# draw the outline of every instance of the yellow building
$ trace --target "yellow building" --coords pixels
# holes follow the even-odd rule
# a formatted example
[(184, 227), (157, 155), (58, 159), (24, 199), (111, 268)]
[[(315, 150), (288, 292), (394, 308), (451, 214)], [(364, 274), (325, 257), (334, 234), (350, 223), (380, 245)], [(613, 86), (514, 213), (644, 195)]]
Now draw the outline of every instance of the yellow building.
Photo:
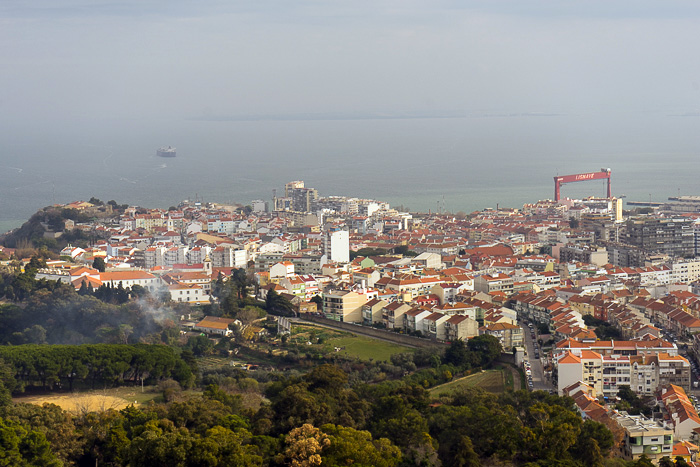
[(367, 295), (357, 293), (350, 291), (336, 291), (323, 294), (323, 312), (327, 318), (343, 322), (358, 323), (362, 323), (362, 307), (367, 301)]

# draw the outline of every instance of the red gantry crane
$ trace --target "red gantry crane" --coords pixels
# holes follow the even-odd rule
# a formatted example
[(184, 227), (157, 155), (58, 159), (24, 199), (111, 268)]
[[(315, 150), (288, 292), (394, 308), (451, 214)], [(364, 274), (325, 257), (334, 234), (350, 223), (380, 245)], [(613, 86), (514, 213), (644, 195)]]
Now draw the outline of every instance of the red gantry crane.
[(611, 198), (611, 169), (602, 168), (599, 172), (586, 173), (569, 175), (559, 176), (554, 176), (555, 188), (555, 193), (554, 202), (560, 202), (560, 189), (561, 185), (568, 183), (594, 180), (607, 179), (607, 198)]

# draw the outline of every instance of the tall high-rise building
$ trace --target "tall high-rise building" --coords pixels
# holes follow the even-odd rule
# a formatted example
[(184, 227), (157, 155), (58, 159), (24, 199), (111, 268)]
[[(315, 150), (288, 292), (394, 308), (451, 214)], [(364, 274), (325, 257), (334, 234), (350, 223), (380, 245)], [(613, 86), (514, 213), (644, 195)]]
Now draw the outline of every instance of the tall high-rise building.
[(290, 210), (300, 212), (310, 212), (312, 209), (312, 203), (318, 199), (318, 191), (314, 188), (305, 187), (304, 181), (293, 181), (285, 184), (285, 198), (290, 199)]
[(349, 232), (345, 230), (337, 230), (335, 231), (328, 232), (324, 235), (323, 252), (330, 261), (341, 263), (346, 263), (350, 261), (349, 252)]
[(285, 184), (285, 197), (291, 197), (291, 194), (293, 190), (297, 189), (301, 189), (305, 188), (305, 182), (303, 181), (293, 181)]

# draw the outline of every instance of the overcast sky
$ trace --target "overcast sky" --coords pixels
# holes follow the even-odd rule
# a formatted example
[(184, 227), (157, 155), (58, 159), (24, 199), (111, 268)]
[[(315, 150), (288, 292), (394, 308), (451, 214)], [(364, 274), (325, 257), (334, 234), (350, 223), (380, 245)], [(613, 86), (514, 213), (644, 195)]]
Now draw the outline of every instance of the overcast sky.
[(0, 10), (0, 119), (14, 121), (89, 118), (94, 115), (122, 118), (170, 115), (185, 118), (204, 118), (325, 113), (391, 113), (412, 112), (442, 114), (519, 112), (571, 114), (621, 112), (652, 112), (696, 115), (700, 110), (700, 60), (697, 55), (700, 38), (700, 2), (664, 0), (440, 1), (383, 0), (319, 1), (266, 0), (175, 1), (2, 0)]

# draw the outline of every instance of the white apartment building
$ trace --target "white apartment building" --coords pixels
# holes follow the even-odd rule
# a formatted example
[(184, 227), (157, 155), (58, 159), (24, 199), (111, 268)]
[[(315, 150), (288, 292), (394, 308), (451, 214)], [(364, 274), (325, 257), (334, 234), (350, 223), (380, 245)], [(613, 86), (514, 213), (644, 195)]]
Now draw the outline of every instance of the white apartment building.
[(674, 441), (673, 430), (665, 428), (653, 420), (648, 419), (640, 415), (634, 416), (622, 412), (614, 415), (615, 421), (624, 429), (625, 433), (623, 444), (623, 457), (627, 460), (638, 460), (643, 454), (656, 464), (663, 457), (672, 455)]
[(330, 261), (340, 263), (347, 263), (350, 261), (349, 252), (350, 248), (349, 239), (349, 232), (344, 230), (336, 230), (338, 231), (328, 232), (324, 237), (323, 247), (324, 253)]
[(672, 283), (689, 283), (700, 279), (700, 258), (695, 259), (687, 259), (676, 261), (671, 264), (671, 279)]
[(210, 302), (210, 296), (207, 290), (199, 285), (195, 284), (176, 283), (168, 286), (168, 290), (172, 301), (194, 304), (206, 304)]
[(223, 218), (217, 219), (208, 220), (207, 224), (207, 228), (208, 232), (213, 232), (222, 233), (228, 235), (232, 235), (236, 233), (236, 227), (237, 221), (230, 218)]
[(639, 395), (651, 395), (662, 385), (673, 384), (688, 390), (690, 389), (690, 363), (682, 356), (672, 356), (665, 353), (642, 355), (605, 355), (589, 350), (582, 350), (577, 354), (567, 352), (555, 360), (558, 371), (558, 388), (561, 395), (564, 388), (579, 381), (586, 383), (595, 388), (596, 392), (607, 397), (616, 397), (621, 385), (627, 385)]

